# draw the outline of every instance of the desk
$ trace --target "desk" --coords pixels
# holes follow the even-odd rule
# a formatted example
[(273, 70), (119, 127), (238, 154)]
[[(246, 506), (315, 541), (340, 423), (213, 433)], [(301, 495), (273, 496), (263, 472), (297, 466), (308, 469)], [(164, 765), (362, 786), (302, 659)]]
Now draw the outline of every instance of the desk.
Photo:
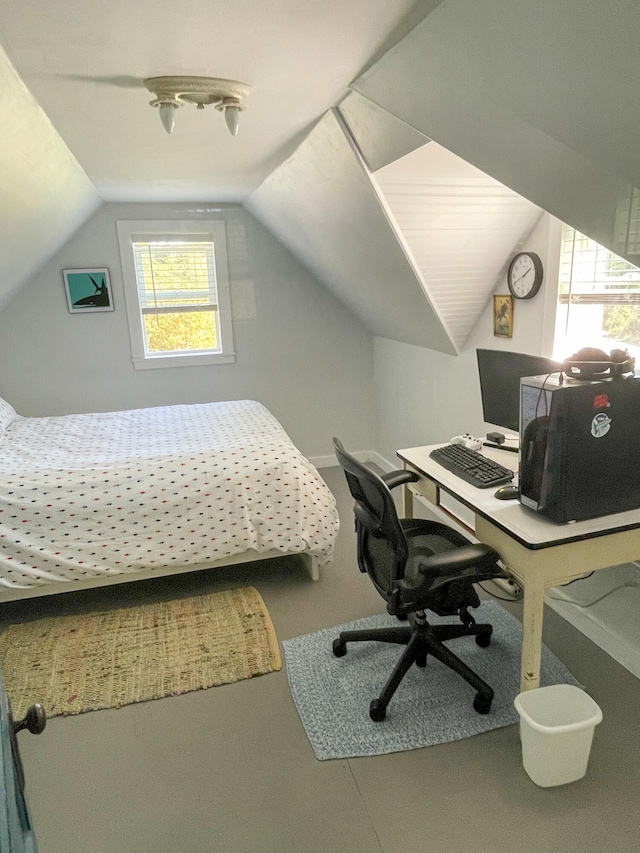
[[(429, 458), (430, 451), (440, 444), (401, 450), (396, 453), (406, 468), (418, 474), (419, 481), (404, 486), (404, 512), (407, 517), (413, 516), (413, 494), (417, 494), (459, 522), (442, 504), (442, 492), (447, 493), (468, 508), (473, 515), (474, 527), (470, 532), (477, 540), (490, 546), (498, 552), (508, 572), (524, 589), (523, 638), (521, 669), (521, 690), (539, 687), (542, 635), (544, 595), (547, 588), (565, 583), (589, 572), (635, 560), (640, 557), (640, 509), (569, 524), (557, 524), (522, 506), (517, 500), (501, 501), (494, 497), (495, 488), (481, 489), (467, 483)], [(519, 457), (515, 454), (484, 447), (483, 454), (516, 471)]]

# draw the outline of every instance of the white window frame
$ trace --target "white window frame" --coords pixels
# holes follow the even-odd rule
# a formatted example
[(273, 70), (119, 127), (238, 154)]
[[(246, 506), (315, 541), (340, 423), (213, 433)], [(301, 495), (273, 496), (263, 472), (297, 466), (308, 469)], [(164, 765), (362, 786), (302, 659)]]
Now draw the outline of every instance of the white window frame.
[[(640, 348), (635, 345), (607, 339), (596, 330), (591, 333), (585, 331), (584, 338), (567, 336), (566, 330), (572, 305), (601, 306), (608, 304), (638, 303), (640, 292), (636, 289), (640, 280), (640, 270), (630, 262), (567, 225), (562, 225), (561, 244), (559, 248), (558, 281), (555, 310), (554, 358), (561, 360), (583, 347), (594, 346), (606, 352), (613, 348), (628, 349), (637, 359), (640, 354)], [(620, 270), (620, 276), (611, 275), (606, 271), (610, 261), (618, 261), (629, 268)], [(580, 256), (581, 249), (577, 249), (578, 261), (574, 258), (575, 245), (583, 241), (590, 244), (586, 256)], [(578, 268), (574, 285), (574, 263)], [(563, 291), (563, 284), (568, 288), (568, 292)]]
[[(235, 362), (235, 357), (227, 256), (225, 223), (221, 220), (121, 220), (116, 223), (120, 252), (133, 364), (136, 369), (160, 368), (231, 363)], [(211, 241), (214, 245), (214, 258), (218, 299), (218, 328), (220, 347), (216, 352), (177, 352), (173, 354), (164, 353), (157, 355), (145, 353), (143, 322), (135, 266), (133, 243), (142, 240), (160, 240), (165, 237), (183, 234), (202, 241)]]

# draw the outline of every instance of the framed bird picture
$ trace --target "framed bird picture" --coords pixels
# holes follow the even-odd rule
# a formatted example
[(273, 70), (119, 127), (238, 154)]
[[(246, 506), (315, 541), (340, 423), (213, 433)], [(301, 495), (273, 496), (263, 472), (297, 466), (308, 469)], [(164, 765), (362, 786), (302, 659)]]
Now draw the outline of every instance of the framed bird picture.
[(109, 270), (105, 268), (90, 268), (88, 269), (71, 269), (63, 270), (64, 283), (69, 312), (73, 314), (113, 311), (114, 307), (109, 274)]
[(511, 338), (513, 334), (513, 297), (510, 295), (493, 295), (493, 304), (494, 336)]

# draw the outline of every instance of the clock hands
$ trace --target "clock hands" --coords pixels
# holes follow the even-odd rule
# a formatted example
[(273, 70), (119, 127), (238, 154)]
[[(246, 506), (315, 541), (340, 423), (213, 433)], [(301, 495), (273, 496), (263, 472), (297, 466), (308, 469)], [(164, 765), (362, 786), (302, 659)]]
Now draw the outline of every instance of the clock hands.
[(530, 272), (534, 269), (530, 267), (521, 275), (513, 281), (514, 286), (515, 285)]

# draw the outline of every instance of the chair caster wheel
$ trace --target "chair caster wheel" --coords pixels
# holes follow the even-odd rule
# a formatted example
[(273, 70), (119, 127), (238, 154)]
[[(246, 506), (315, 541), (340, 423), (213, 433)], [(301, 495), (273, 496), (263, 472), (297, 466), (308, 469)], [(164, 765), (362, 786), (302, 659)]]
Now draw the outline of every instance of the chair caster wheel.
[(476, 644), (481, 648), (485, 648), (489, 646), (491, 641), (491, 637), (492, 631), (490, 630), (477, 635), (476, 634), (475, 640)]
[(493, 697), (493, 693), (489, 696), (483, 695), (479, 693), (474, 697), (473, 706), (475, 711), (480, 714), (485, 714), (489, 713), (491, 706)]
[(346, 655), (347, 648), (346, 647), (346, 642), (338, 638), (333, 641), (332, 649), (334, 656), (339, 657)]
[(386, 716), (386, 707), (378, 700), (372, 700), (370, 704), (370, 708), (369, 713), (371, 719), (376, 722), (379, 722), (384, 720)]

